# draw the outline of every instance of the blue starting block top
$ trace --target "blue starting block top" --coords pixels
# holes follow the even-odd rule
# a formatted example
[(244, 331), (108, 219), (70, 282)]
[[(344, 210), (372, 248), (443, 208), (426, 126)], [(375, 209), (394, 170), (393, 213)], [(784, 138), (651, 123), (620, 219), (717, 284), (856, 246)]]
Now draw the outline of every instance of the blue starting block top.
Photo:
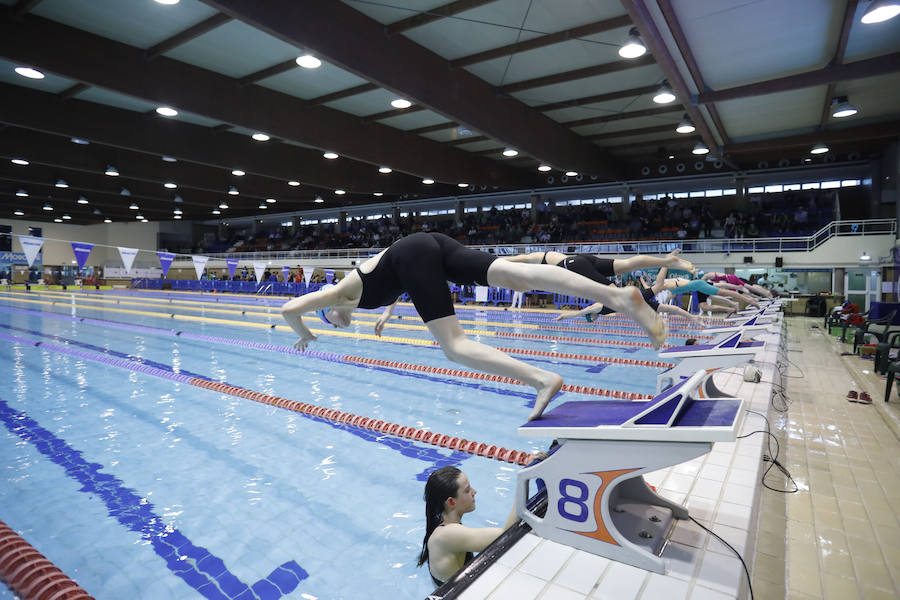
[(678, 346), (659, 351), (658, 356), (672, 358), (682, 358), (690, 356), (716, 356), (753, 353), (764, 347), (765, 342), (747, 341), (741, 341), (743, 330), (738, 330), (714, 344), (699, 344), (687, 346)]
[(693, 442), (733, 441), (743, 416), (743, 400), (737, 398), (695, 399), (699, 387), (708, 374), (702, 370), (680, 384), (666, 390), (648, 402), (603, 401), (567, 402), (547, 412), (539, 419), (526, 423), (519, 428), (519, 435), (573, 439)]

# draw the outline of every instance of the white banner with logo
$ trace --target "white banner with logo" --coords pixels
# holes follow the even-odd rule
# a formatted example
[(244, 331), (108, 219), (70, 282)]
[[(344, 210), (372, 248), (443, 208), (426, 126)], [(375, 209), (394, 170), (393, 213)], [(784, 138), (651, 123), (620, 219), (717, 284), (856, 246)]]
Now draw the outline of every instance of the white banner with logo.
[(303, 269), (303, 273), (306, 285), (308, 286), (313, 273), (314, 268), (312, 267), (300, 267)]
[(265, 271), (266, 266), (266, 262), (254, 262), (253, 265), (254, 272), (257, 282), (261, 282)]
[(130, 273), (135, 257), (139, 250), (134, 248), (118, 247), (119, 252), (125, 268), (126, 273)]
[(198, 280), (202, 278), (202, 274), (209, 259), (209, 257), (197, 255), (192, 255), (192, 258), (197, 277)]
[(42, 238), (31, 236), (25, 236), (21, 235), (18, 236), (20, 244), (26, 257), (29, 267), (31, 267), (44, 242)]

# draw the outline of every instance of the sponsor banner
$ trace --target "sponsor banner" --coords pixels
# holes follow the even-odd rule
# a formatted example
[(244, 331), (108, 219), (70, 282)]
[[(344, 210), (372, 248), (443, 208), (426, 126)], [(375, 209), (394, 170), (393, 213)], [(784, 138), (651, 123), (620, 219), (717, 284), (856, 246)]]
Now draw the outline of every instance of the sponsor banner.
[(325, 274), (326, 282), (327, 284), (331, 284), (333, 283), (334, 275), (334, 270), (325, 270)]
[(162, 271), (162, 277), (166, 277), (168, 272), (175, 257), (174, 253), (164, 252), (157, 252), (158, 257), (161, 265)]
[(285, 282), (288, 282), (290, 275), (290, 267), (288, 266), (283, 266), (282, 268), (283, 278)]
[(33, 264), (37, 255), (40, 251), (44, 241), (42, 238), (20, 235), (18, 237), (19, 241), (27, 260), (27, 264), (31, 267)]
[(313, 267), (306, 267), (304, 268), (303, 269), (303, 273), (306, 285), (308, 286), (313, 273)]
[(226, 259), (226, 263), (229, 273), (231, 279), (233, 279), (240, 260), (236, 259)]
[(197, 255), (192, 255), (192, 258), (197, 277), (198, 280), (202, 278), (202, 274), (209, 259), (209, 257)]
[(71, 242), (74, 254), (78, 265), (80, 269), (84, 268), (87, 258), (88, 258), (93, 247), (93, 244), (81, 242)]
[(265, 271), (266, 266), (266, 262), (254, 262), (253, 265), (254, 272), (257, 282), (261, 282)]
[[(0, 252), (0, 266), (23, 265), (27, 264), (27, 258), (24, 252)], [(40, 265), (42, 261), (40, 253), (35, 260), (35, 265)]]
[(134, 248), (117, 247), (120, 253), (121, 258), (123, 262), (126, 273), (130, 273), (135, 257), (139, 250)]

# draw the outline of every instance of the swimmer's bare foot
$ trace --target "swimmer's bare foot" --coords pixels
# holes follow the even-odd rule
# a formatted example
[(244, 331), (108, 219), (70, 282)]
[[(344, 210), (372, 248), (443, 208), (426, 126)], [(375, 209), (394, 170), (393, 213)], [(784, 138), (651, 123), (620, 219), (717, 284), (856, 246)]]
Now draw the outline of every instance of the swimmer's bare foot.
[(668, 334), (668, 326), (663, 320), (657, 317), (657, 321), (654, 325), (652, 329), (648, 330), (648, 335), (653, 346), (654, 350), (658, 350), (663, 346)]
[(681, 250), (677, 248), (669, 253), (665, 258), (668, 268), (682, 270), (689, 272), (693, 275), (696, 271), (696, 267), (690, 262), (677, 257)]
[(540, 417), (553, 397), (557, 394), (563, 385), (563, 381), (562, 377), (555, 373), (549, 373), (547, 384), (538, 389), (533, 412), (528, 416), (528, 421), (534, 420)]

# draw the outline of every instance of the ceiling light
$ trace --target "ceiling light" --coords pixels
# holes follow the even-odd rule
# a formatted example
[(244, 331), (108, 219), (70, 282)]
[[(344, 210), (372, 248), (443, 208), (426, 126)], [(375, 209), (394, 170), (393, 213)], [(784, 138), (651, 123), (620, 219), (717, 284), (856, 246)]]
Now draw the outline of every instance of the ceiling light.
[(890, 19), (900, 14), (900, 1), (896, 0), (877, 0), (872, 2), (861, 19), (861, 22), (865, 24), (872, 24), (882, 22)]
[(693, 133), (696, 129), (688, 115), (684, 115), (683, 119), (676, 128), (676, 132), (680, 134), (684, 134)]
[(46, 76), (43, 73), (35, 69), (28, 67), (16, 67), (15, 70), (16, 73), (24, 77), (32, 79), (42, 79)]
[(55, 187), (62, 188), (67, 188), (69, 187), (68, 183), (64, 180), (60, 179), (55, 183)]
[(89, 203), (89, 202), (86, 197), (82, 196), (79, 196), (78, 200), (77, 198), (77, 203), (80, 204), (85, 205)]
[(29, 165), (29, 163), (27, 160), (19, 158), (13, 158), (15, 159), (11, 159), (11, 162), (16, 165), (25, 166)]
[(315, 201), (315, 203), (323, 203), (324, 201), (322, 197), (320, 196), (316, 196)]
[(321, 60), (310, 54), (306, 54), (296, 58), (296, 63), (301, 67), (308, 69), (315, 69), (321, 67)]
[(433, 179), (429, 178), (424, 178), (422, 181), (423, 184), (427, 185), (431, 185), (435, 183), (435, 182)]
[(134, 210), (139, 210), (139, 206), (135, 203), (133, 202), (129, 205), (129, 209)]
[(709, 153), (709, 149), (706, 145), (699, 141), (692, 150), (692, 153), (696, 155), (703, 155)]
[(13, 214), (17, 216), (24, 216), (24, 212), (22, 210), (16, 209)]
[(218, 206), (219, 209), (227, 209), (229, 208), (228, 204), (224, 201), (222, 201)]
[(237, 169), (233, 169), (235, 170), (232, 170), (232, 175), (237, 176), (243, 176), (246, 174), (245, 171)]
[(111, 219), (107, 218), (105, 218), (103, 222), (106, 223), (110, 223), (112, 222)]
[(177, 184), (173, 182), (166, 182), (163, 184), (165, 188), (170, 189), (175, 189), (177, 188)]
[(670, 159), (670, 160), (675, 158), (675, 155), (674, 154), (670, 154), (669, 156), (668, 154), (668, 159)]
[(856, 107), (848, 102), (847, 97), (838, 97), (833, 99), (832, 106), (832, 117), (839, 118), (848, 117), (857, 114), (858, 110)]
[(73, 143), (81, 145), (88, 145), (90, 142), (84, 139), (75, 137), (70, 138), (70, 139)]
[(45, 203), (45, 205), (41, 208), (46, 211), (52, 211), (53, 209), (53, 208), (49, 203)]
[(276, 199), (274, 198), (266, 198), (266, 203), (268, 203), (272, 204), (276, 203)]
[(578, 175), (578, 173), (574, 171), (568, 171), (564, 174), (569, 177), (574, 177)]
[(460, 188), (465, 188), (469, 187), (469, 184), (467, 183), (459, 183), (456, 185)]
[(108, 165), (105, 170), (105, 175), (110, 176), (116, 177), (120, 175), (118, 171), (114, 166), (110, 165)]
[(165, 5), (173, 5), (177, 4), (180, 0), (154, 0), (158, 3)]
[(373, 196), (378, 197), (382, 197), (383, 195), (383, 193), (381, 192), (375, 192), (374, 191)]
[(327, 151), (323, 153), (323, 157), (327, 159), (331, 160), (339, 158), (339, 154), (329, 151)]
[(552, 168), (548, 165), (544, 164), (540, 164), (537, 168), (538, 171), (542, 172), (546, 172), (551, 170)]
[(164, 155), (163, 157), (162, 155), (162, 160), (166, 162), (178, 162), (176, 161), (178, 160), (173, 157)]
[(400, 109), (404, 109), (409, 108), (412, 104), (409, 100), (398, 98), (391, 101), (391, 105), (395, 108)]
[(178, 111), (170, 107), (165, 106), (161, 106), (156, 109), (156, 111), (159, 115), (167, 117), (174, 117), (178, 115)]
[(239, 192), (235, 186), (230, 186), (228, 192), (226, 192), (230, 195), (237, 195), (240, 193)]
[(144, 219), (143, 215), (139, 213), (135, 215), (135, 217), (137, 220), (141, 220)]
[(91, 212), (96, 215), (100, 215), (103, 213), (100, 211), (101, 210), (96, 208)]
[(258, 209), (267, 209), (267, 205), (265, 202), (261, 202), (258, 206)]
[(653, 102), (659, 104), (665, 104), (670, 103), (676, 100), (676, 97), (672, 91), (672, 90), (667, 82), (664, 82), (653, 98)]
[(182, 216), (180, 215), (175, 215), (174, 214), (173, 219), (177, 220), (181, 220), (182, 218)]
[(637, 28), (632, 27), (624, 44), (619, 48), (618, 53), (621, 58), (637, 58), (645, 54), (647, 49), (643, 43)]
[(62, 219), (67, 220), (71, 220), (72, 217), (70, 215), (66, 214), (65, 213), (62, 217)]
[(173, 214), (176, 215), (182, 215), (183, 213), (183, 212), (180, 208), (176, 208), (173, 210)]
[(62, 223), (64, 221), (60, 218), (56, 218), (55, 217), (54, 222), (58, 223)]
[(346, 194), (345, 190), (341, 189), (337, 189), (333, 192), (338, 195), (342, 195)]
[(212, 214), (217, 215), (221, 214), (221, 211), (217, 209), (213, 209), (212, 212)]
[(871, 257), (867, 251), (863, 251), (860, 256), (859, 259), (861, 261), (870, 261)]
[(810, 151), (811, 154), (822, 154), (828, 152), (829, 150), (828, 146), (823, 143), (817, 143)]
[(174, 202), (178, 203), (182, 203), (183, 201), (182, 197), (180, 195), (176, 195), (174, 198)]
[(254, 140), (264, 142), (269, 140), (270, 136), (264, 133), (258, 132), (256, 133), (255, 133), (251, 136)]
[(15, 195), (19, 197), (28, 197), (28, 195), (29, 195), (27, 191), (23, 189), (19, 189), (16, 193)]
[(380, 173), (385, 174), (391, 173), (392, 171), (392, 169), (388, 167), (381, 167), (378, 169)]
[(295, 187), (300, 185), (300, 182), (295, 180), (290, 180), (292, 181), (288, 181), (288, 185), (293, 186)]

